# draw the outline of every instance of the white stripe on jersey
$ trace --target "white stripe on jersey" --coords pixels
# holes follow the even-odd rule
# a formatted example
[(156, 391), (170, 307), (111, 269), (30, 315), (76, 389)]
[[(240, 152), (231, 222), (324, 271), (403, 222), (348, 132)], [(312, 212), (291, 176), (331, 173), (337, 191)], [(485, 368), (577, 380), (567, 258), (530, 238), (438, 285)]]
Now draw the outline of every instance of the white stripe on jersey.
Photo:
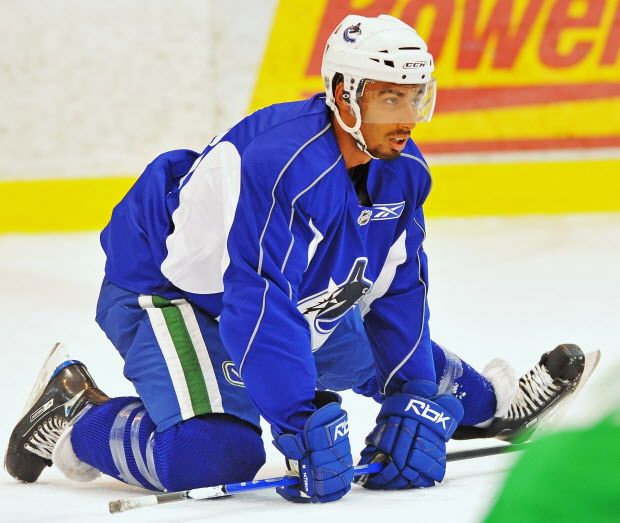
[(262, 244), (276, 201), (275, 194), (276, 188), (280, 180), (294, 159), (302, 152), (304, 148), (317, 139), (331, 127), (331, 123), (329, 123), (320, 131), (299, 147), (297, 151), (292, 155), (283, 167), (277, 177), (271, 192), (272, 200), (271, 206), (263, 229), (259, 241), (259, 256), (257, 274), (262, 277), (263, 250)]
[(189, 419), (195, 415), (187, 383), (179, 357), (175, 347), (168, 327), (161, 309), (154, 306), (153, 301), (153, 296), (147, 295), (139, 295), (139, 303), (142, 309), (146, 310), (156, 338), (165, 360), (179, 405), (182, 419)]
[[(426, 318), (427, 287), (421, 272), (422, 270), (422, 266), (420, 258), (420, 251), (422, 247), (422, 241), (417, 249), (418, 271), (418, 278), (424, 289), (424, 297), (422, 307), (422, 314), (420, 332), (416, 341), (411, 350), (398, 365), (394, 368), (387, 378), (383, 387), (382, 394), (385, 394), (389, 383), (393, 377), (413, 355), (417, 349), (421, 340), (423, 334)], [(419, 227), (423, 234), (423, 240), (426, 236), (426, 233), (424, 229), (414, 217), (415, 224)]]
[(260, 326), (264, 314), (266, 301), (266, 295), (268, 291), (269, 287), (269, 281), (263, 277), (265, 284), (265, 288), (263, 294), (261, 308), (260, 313), (254, 328), (251, 336), (249, 340), (245, 351), (239, 368), (239, 377), (243, 380), (242, 374), (241, 374), (245, 359), (250, 349), (256, 335)]
[(360, 309), (362, 318), (368, 313), (374, 300), (380, 298), (387, 292), (393, 281), (396, 273), (397, 268), (405, 262), (407, 258), (406, 243), (406, 229), (390, 248), (387, 255), (386, 260), (379, 274), (374, 283), (365, 295), (360, 299)]
[(183, 303), (177, 306), (180, 311), (185, 323), (186, 328), (190, 336), (203, 376), (207, 390), (210, 407), (212, 413), (223, 413), (224, 411), (222, 400), (212, 362), (197, 320), (196, 315), (190, 303), (184, 300)]
[(429, 174), (430, 176), (430, 171), (428, 166), (423, 160), (416, 156), (406, 153), (401, 153), (401, 156), (409, 158), (414, 160), (421, 164)]
[[(382, 296), (386, 293), (394, 278), (397, 267), (406, 260), (406, 250), (405, 246), (406, 232), (405, 230), (402, 235), (391, 247), (385, 264), (377, 280), (367, 295), (363, 298), (362, 317), (369, 311), (372, 301)], [(417, 349), (421, 340), (424, 329), (426, 318), (427, 286), (422, 276), (421, 271), (420, 249), (422, 248), (422, 242), (418, 247), (416, 255), (418, 262), (418, 278), (424, 289), (424, 296), (420, 332), (416, 341), (411, 350), (399, 364), (392, 370), (387, 379), (381, 392), (385, 394), (388, 384), (393, 377), (405, 364), (413, 355)], [(430, 177), (430, 171), (428, 166), (423, 160), (416, 156), (406, 153), (401, 153), (401, 156), (414, 160), (424, 167)], [(414, 217), (415, 224), (419, 227), (423, 234), (423, 240), (426, 236), (426, 231)], [(380, 283), (379, 288), (375, 291), (374, 287)]]
[(289, 233), (291, 233), (291, 240), (286, 254), (282, 265), (280, 271), (284, 273), (287, 261), (294, 244), (294, 237), (292, 234), (292, 225), (294, 217), (295, 211), (294, 207), (298, 199), (315, 185), (336, 166), (342, 157), (342, 154), (340, 154), (333, 164), (325, 170), (309, 185), (292, 199), (291, 204), (291, 216), (289, 222)]
[(174, 285), (183, 290), (199, 294), (207, 294), (223, 292), (223, 275), (230, 262), (227, 246), (227, 239), (231, 228), (239, 198), (240, 189), (241, 161), (238, 151), (232, 143), (222, 140), (197, 165), (193, 174), (179, 192), (179, 205), (172, 215), (174, 230), (165, 241), (168, 253), (161, 266), (161, 271)]
[(312, 241), (308, 244), (307, 267), (308, 267), (315, 253), (319, 243), (323, 240), (324, 236), (315, 226), (311, 218), (309, 221), (309, 225), (314, 234)]
[[(269, 281), (262, 276), (263, 250), (262, 244), (276, 203), (275, 191), (278, 184), (286, 171), (296, 157), (310, 144), (326, 132), (332, 126), (329, 122), (323, 129), (313, 136), (298, 148), (296, 152), (292, 155), (283, 167), (277, 177), (271, 192), (272, 200), (271, 206), (264, 226), (259, 239), (259, 255), (257, 273), (265, 282), (265, 287), (262, 300), (261, 310), (254, 328), (243, 355), (239, 368), (239, 375), (243, 380), (242, 371), (245, 360), (260, 326), (265, 311), (266, 299), (266, 295), (269, 288)], [(320, 176), (325, 175), (324, 171)]]

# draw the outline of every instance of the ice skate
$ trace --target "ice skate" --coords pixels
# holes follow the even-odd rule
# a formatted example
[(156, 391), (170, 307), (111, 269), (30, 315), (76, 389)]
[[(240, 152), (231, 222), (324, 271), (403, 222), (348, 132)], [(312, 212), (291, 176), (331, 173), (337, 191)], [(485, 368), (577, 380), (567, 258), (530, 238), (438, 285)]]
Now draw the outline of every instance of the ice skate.
[(5, 467), (11, 476), (25, 482), (33, 482), (37, 480), (45, 466), (52, 466), (52, 452), (61, 435), (67, 428), (71, 422), (76, 420), (92, 404), (100, 404), (109, 398), (99, 390), (84, 365), (80, 362), (69, 358), (63, 346), (57, 343), (52, 349), (36, 381), (21, 418), (12, 431), (5, 457)]
[(578, 346), (571, 344), (563, 344), (544, 354), (537, 365), (524, 374), (519, 380), (516, 393), (509, 406), (506, 414), (493, 419), (487, 428), (462, 426), (458, 428), (454, 435), (454, 439), (488, 438), (492, 437), (511, 442), (516, 439), (525, 440), (530, 438), (533, 432), (543, 424), (547, 427), (553, 420), (558, 418), (566, 406), (566, 400), (573, 395), (583, 386), (598, 363), (600, 356), (598, 351), (585, 355)]

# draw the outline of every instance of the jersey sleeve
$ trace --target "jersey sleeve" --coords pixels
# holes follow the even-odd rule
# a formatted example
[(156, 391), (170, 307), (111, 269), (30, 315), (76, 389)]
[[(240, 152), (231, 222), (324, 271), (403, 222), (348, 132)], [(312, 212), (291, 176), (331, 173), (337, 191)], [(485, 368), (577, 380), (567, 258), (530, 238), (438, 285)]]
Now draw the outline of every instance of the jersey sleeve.
[(423, 379), (435, 381), (435, 375), (428, 324), (429, 310), (427, 299), (428, 283), (427, 258), (423, 248), (425, 229), (423, 210), (421, 204), (407, 217), (407, 224), (391, 246), (386, 262), (373, 286), (361, 302), (365, 328), (371, 345), (377, 371), (377, 377), (381, 394), (387, 396), (400, 390), (403, 384), (414, 379)]
[(303, 429), (308, 416), (316, 409), (313, 404), (316, 376), (308, 324), (297, 308), (298, 288), (307, 265), (311, 230), (308, 218), (301, 207), (297, 193), (304, 189), (286, 181), (303, 179), (301, 168), (293, 166), (287, 167), (285, 172), (265, 155), (255, 155), (242, 161), (242, 181), (239, 201), (227, 243), (230, 261), (224, 276), (223, 308), (220, 318), (220, 331), (222, 339), (237, 367), (247, 390), (263, 417), (280, 431), (295, 433)]

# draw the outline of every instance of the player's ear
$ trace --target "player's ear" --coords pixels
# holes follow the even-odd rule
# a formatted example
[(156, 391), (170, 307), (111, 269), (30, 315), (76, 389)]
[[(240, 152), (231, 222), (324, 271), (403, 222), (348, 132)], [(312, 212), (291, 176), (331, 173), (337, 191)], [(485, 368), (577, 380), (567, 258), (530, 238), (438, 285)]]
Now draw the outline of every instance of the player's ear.
[(334, 97), (339, 110), (346, 108), (348, 108), (349, 102), (349, 94), (345, 91), (344, 86), (344, 81), (338, 81), (334, 89)]

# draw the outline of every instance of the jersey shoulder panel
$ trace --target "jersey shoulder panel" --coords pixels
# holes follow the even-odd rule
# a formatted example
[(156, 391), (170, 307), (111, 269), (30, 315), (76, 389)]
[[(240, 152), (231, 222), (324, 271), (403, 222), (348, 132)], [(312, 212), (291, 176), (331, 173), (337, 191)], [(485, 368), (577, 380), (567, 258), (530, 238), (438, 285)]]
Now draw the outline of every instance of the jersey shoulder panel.
[[(310, 114), (286, 121), (263, 132), (248, 144), (242, 155), (242, 177), (262, 192), (270, 194), (273, 190), (280, 196), (291, 202), (301, 203), (312, 200), (312, 196), (320, 192), (324, 198), (329, 196), (330, 190), (326, 187), (334, 185), (340, 186), (346, 178), (346, 172), (328, 113), (322, 110), (320, 114)], [(335, 193), (343, 191), (337, 189)]]
[(268, 142), (267, 152), (282, 138), (294, 139), (306, 136), (310, 137), (324, 127), (329, 121), (329, 111), (323, 98), (317, 95), (306, 100), (276, 104), (259, 110), (245, 117), (231, 128), (214, 139), (210, 145), (220, 140), (226, 140), (232, 142), (242, 156), (247, 148), (257, 140)]
[(399, 158), (386, 162), (386, 166), (394, 172), (404, 186), (404, 190), (409, 194), (417, 207), (421, 206), (427, 198), (431, 188), (432, 180), (429, 167), (422, 154), (416, 144), (410, 139)]
[(401, 156), (413, 160), (419, 164), (422, 168), (428, 172), (430, 170), (428, 164), (416, 143), (410, 138)]

